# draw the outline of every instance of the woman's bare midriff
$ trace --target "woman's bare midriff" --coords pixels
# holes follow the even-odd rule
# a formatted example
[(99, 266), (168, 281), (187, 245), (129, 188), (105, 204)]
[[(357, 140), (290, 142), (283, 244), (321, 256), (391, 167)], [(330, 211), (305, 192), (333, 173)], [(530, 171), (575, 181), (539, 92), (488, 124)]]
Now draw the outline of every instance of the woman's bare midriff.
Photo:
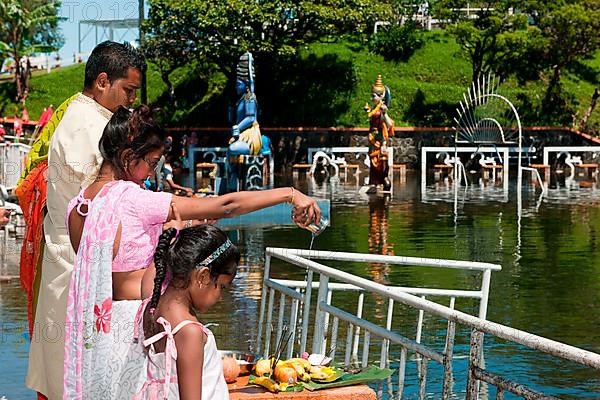
[(138, 270), (126, 272), (113, 272), (112, 276), (113, 280), (113, 300), (138, 300), (142, 299), (141, 294), (141, 285), (143, 276), (146, 271), (146, 267)]

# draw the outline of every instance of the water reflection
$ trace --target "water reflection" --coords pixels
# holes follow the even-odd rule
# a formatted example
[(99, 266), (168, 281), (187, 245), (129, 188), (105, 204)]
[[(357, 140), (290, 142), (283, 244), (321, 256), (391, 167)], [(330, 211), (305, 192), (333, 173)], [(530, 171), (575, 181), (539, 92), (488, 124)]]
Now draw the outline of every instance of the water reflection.
[[(369, 253), (373, 254), (388, 255), (394, 255), (394, 247), (393, 243), (388, 243), (388, 235), (389, 229), (387, 204), (388, 196), (371, 196), (368, 203), (369, 207), (369, 234), (368, 239), (369, 249)], [(386, 285), (390, 283), (388, 278), (389, 268), (388, 264), (370, 263), (369, 270), (374, 282)]]
[[(369, 209), (369, 222), (368, 237), (369, 253), (373, 254), (388, 255), (394, 255), (394, 247), (393, 243), (388, 243), (388, 238), (389, 228), (387, 203), (389, 199), (388, 195), (384, 196), (370, 196), (368, 201)], [(375, 263), (369, 263), (367, 267), (370, 274), (374, 282), (386, 285), (390, 284), (388, 277), (390, 270), (389, 264)], [(386, 299), (379, 295), (374, 295), (373, 297), (375, 308), (375, 318), (380, 319), (386, 317)]]

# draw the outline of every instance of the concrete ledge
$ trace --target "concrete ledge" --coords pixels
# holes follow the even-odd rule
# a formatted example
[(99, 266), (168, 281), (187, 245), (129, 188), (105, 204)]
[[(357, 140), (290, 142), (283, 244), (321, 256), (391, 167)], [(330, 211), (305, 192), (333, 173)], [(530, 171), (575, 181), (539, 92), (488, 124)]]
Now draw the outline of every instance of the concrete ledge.
[(483, 165), (482, 168), (487, 169), (503, 169), (503, 165)]
[(208, 168), (213, 168), (217, 167), (217, 164), (215, 163), (208, 163), (204, 162), (202, 163), (198, 163), (196, 164), (196, 168), (201, 168), (199, 169)]
[(294, 164), (293, 166), (292, 164), (292, 169), (310, 169), (312, 165), (310, 164)]

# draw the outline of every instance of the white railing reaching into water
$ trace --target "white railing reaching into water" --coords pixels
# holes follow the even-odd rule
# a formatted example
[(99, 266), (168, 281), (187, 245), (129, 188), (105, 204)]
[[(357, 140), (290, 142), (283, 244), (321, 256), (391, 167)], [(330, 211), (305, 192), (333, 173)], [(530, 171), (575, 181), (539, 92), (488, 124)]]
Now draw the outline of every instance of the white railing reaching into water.
[(31, 148), (30, 146), (22, 143), (16, 143), (10, 144), (4, 143), (0, 143), (0, 184), (10, 190), (14, 189), (25, 167), (26, 158)]
[[(8, 276), (6, 256), (9, 250), (9, 233), (14, 232), (15, 236), (22, 236), (24, 232), (24, 221), (21, 209), (17, 204), (8, 203), (8, 191), (12, 191), (16, 186), (25, 167), (26, 158), (32, 146), (21, 143), (0, 143), (0, 207), (5, 208), (14, 209), (17, 213), (11, 216), (8, 224), (0, 228), (0, 278)], [(14, 139), (14, 137), (5, 136), (8, 138)]]
[[(473, 400), (479, 398), (481, 382), (496, 386), (496, 399), (502, 399), (505, 392), (513, 393), (528, 399), (553, 399), (523, 385), (507, 379), (485, 369), (483, 359), (483, 335), (486, 334), (589, 367), (600, 369), (600, 355), (486, 320), (491, 273), (502, 269), (499, 265), (477, 262), (449, 260), (277, 248), (267, 248), (256, 352), (266, 358), (272, 351), (271, 343), (278, 343), (285, 324), (293, 331), (286, 353), (288, 357), (306, 351), (310, 332), (312, 335), (312, 353), (329, 354), (335, 359), (337, 350), (343, 349), (345, 365), (358, 365), (359, 348), (362, 343), (361, 366), (366, 367), (373, 356), (379, 356), (379, 367), (390, 367), (390, 346), (399, 346), (398, 375), (397, 386), (388, 381), (388, 393), (401, 400), (406, 383), (409, 352), (414, 353), (416, 361), (419, 399), (426, 399), (428, 362), (433, 361), (443, 368), (441, 398), (448, 399), (455, 395), (453, 371), (456, 326), (471, 330), (466, 389), (466, 399)], [(361, 263), (423, 268), (428, 267), (459, 270), (461, 275), (477, 273), (482, 274), (480, 288), (476, 290), (391, 287), (325, 265), (314, 260)], [(271, 277), (275, 259), (306, 270), (306, 278), (302, 281), (277, 280)], [(395, 302), (397, 312), (400, 307), (404, 319), (412, 312), (416, 313), (417, 330), (406, 334), (407, 327), (393, 318)], [(479, 302), (478, 317), (455, 309), (457, 302), (476, 298)], [(442, 344), (440, 329), (428, 337), (423, 337), (424, 322), (444, 327), (445, 333)], [(354, 292), (358, 294), (357, 304), (349, 300), (347, 293), (342, 301), (336, 301), (334, 293), (340, 291)], [(373, 297), (375, 306), (364, 316), (365, 295)], [(426, 298), (449, 297), (449, 307)], [(338, 332), (343, 332), (340, 324), (346, 324), (346, 338), (338, 341)], [(380, 342), (380, 351), (371, 351), (371, 342)], [(423, 340), (435, 342), (424, 345)], [(274, 301), (278, 292), (279, 302)]]

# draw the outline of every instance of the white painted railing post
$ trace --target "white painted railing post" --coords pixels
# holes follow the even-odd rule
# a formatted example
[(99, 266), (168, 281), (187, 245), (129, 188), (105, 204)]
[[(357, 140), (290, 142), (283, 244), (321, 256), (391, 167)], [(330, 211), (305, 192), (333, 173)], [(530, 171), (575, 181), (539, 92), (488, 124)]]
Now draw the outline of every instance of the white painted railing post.
[(475, 369), (480, 367), (480, 362), (482, 353), (483, 339), (483, 332), (473, 329), (472, 332), (470, 342), (469, 365), (467, 387), (466, 400), (478, 400), (479, 382), (475, 375)]
[(292, 302), (290, 314), (290, 328), (292, 333), (288, 347), (287, 354), (288, 359), (292, 357), (293, 350), (294, 344), (296, 337), (297, 328), (297, 324), (299, 305), (299, 300), (293, 298)]
[(306, 287), (304, 297), (302, 304), (302, 329), (300, 351), (301, 354), (306, 351), (306, 347), (308, 331), (308, 325), (310, 314), (310, 308), (312, 288), (313, 274), (314, 274), (312, 269), (309, 269), (306, 276)]
[(315, 313), (315, 319), (313, 337), (312, 353), (323, 354), (326, 352), (323, 348), (323, 341), (326, 334), (325, 329), (325, 319), (327, 315), (324, 311), (321, 310), (321, 302), (326, 303), (327, 299), (327, 295), (329, 291), (328, 287), (329, 277), (324, 274), (320, 274), (319, 283), (319, 288), (317, 298)]
[(257, 354), (260, 354), (261, 350), (262, 341), (263, 335), (263, 327), (265, 312), (266, 300), (266, 296), (268, 287), (266, 283), (269, 279), (271, 259), (271, 255), (267, 253), (266, 257), (264, 270), (263, 275), (263, 281), (261, 297), (261, 302), (259, 316), (258, 332), (257, 341)]
[[(443, 357), (444, 377), (442, 399), (445, 400), (449, 400), (452, 394), (453, 382), (452, 376), (453, 372), (452, 364), (454, 353), (453, 355), (455, 336), (456, 326), (455, 322), (449, 320), (447, 326), (447, 330), (445, 346)], [(455, 298), (452, 296), (450, 303), (449, 308), (454, 310), (455, 304)]]
[(489, 293), (491, 278), (491, 270), (487, 269), (489, 270), (484, 270), (482, 275), (481, 296), (479, 310), (479, 318), (486, 319), (487, 313), (487, 309), (489, 298)]
[[(353, 361), (357, 360), (358, 354), (358, 350), (360, 338), (360, 327), (356, 326), (354, 334), (352, 350), (352, 359)], [(364, 299), (364, 292), (361, 291), (359, 294), (357, 310), (357, 314), (355, 315), (359, 318), (362, 318)]]
[(269, 357), (270, 348), (271, 340), (273, 329), (272, 318), (274, 301), (275, 291), (273, 288), (269, 288), (269, 294), (268, 307), (266, 327), (266, 332), (265, 339), (266, 337), (264, 355), (265, 358)]

